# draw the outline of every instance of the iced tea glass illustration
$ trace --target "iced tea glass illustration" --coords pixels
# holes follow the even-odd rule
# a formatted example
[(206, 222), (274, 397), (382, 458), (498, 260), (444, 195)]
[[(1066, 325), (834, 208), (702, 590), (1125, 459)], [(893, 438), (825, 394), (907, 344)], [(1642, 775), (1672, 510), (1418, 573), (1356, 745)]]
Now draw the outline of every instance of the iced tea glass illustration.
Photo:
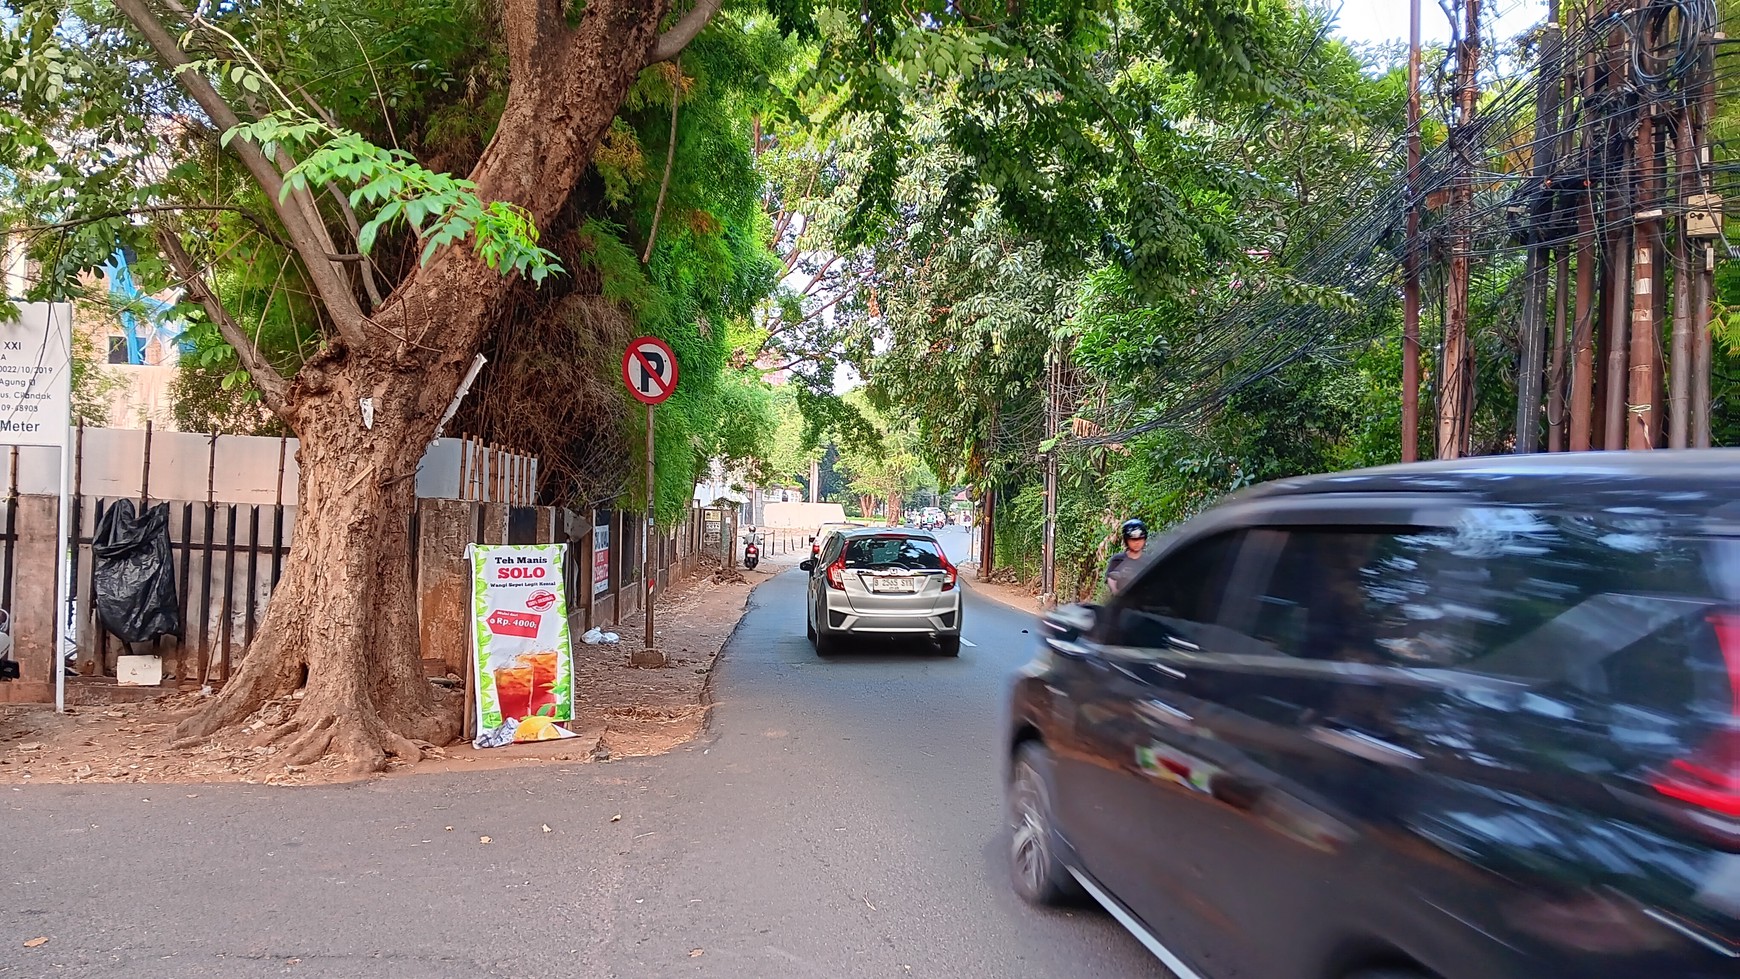
[(553, 691), (557, 675), (558, 653), (553, 651), (542, 651), (520, 656), (516, 662), (529, 665), (533, 673), (533, 677), (528, 712), (531, 716), (538, 714), (543, 707), (556, 705), (556, 698)]
[(512, 666), (494, 669), (497, 699), (504, 721), (508, 719), (523, 719), (531, 714), (530, 705), (534, 680), (534, 669), (528, 666)]

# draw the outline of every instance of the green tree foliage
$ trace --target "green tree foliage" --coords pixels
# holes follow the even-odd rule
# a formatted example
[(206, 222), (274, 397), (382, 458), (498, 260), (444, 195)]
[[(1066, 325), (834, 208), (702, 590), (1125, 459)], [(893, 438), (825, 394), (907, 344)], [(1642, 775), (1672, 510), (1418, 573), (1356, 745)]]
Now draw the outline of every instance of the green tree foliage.
[(886, 507), (888, 520), (899, 521), (902, 501), (925, 485), (933, 484), (919, 453), (918, 440), (910, 429), (894, 424), (873, 406), (864, 392), (858, 389), (844, 399), (881, 434), (877, 439), (849, 442), (840, 446), (836, 467), (848, 480), (847, 487), (856, 496), (869, 498), (877, 505)]
[[(1339, 354), (1310, 354), (1214, 396), (1214, 408), (1121, 444), (1108, 438), (1238, 374), (1243, 354), (1238, 336), (1205, 336), (1212, 313), (1252, 291), (1275, 291), (1293, 303), (1346, 309), (1343, 296), (1290, 274), (1291, 259), (1311, 247), (1310, 231), (1394, 177), (1382, 168), (1401, 128), (1404, 88), (1398, 71), (1373, 71), (1312, 17), (1289, 4), (1252, 4), (1234, 33), (1245, 60), (1217, 60), (1205, 50), (1183, 51), (1140, 25), (1157, 23), (1155, 9), (1084, 15), (1078, 40), (1104, 55), (1075, 64), (1054, 50), (1024, 66), (996, 62), (959, 84), (936, 82), (927, 102), (909, 102), (896, 176), (880, 191), (889, 216), (881, 236), (867, 246), (872, 260), (864, 315), (846, 340), (877, 404), (915, 428), (934, 471), (1000, 492), (998, 560), (1024, 573), (1036, 568), (1043, 503), (1038, 480), (1044, 450), (1060, 449), (1059, 572), (1063, 590), (1092, 591), (1118, 522), (1139, 514), (1160, 527), (1189, 515), (1230, 490), (1267, 478), (1393, 457), (1395, 320), (1364, 325), (1380, 341)], [(1008, 158), (1006, 140), (1046, 148), (1040, 172), (1012, 176), (1006, 187), (991, 160)], [(1014, 97), (1016, 75), (1051, 69), (1058, 105)], [(1048, 361), (1063, 361), (1052, 383), (1063, 431), (1048, 439), (1045, 416)], [(1191, 373), (1205, 343), (1231, 352), (1213, 372)], [(1228, 83), (1222, 72), (1252, 62), (1268, 67), (1260, 79)], [(1092, 139), (1074, 141), (1070, 125), (1092, 118)]]

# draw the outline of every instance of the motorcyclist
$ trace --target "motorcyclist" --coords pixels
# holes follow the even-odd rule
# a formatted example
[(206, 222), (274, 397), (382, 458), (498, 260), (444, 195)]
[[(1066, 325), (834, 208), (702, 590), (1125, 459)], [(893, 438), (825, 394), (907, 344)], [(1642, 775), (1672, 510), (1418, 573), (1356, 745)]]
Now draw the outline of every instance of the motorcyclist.
[(1142, 559), (1148, 534), (1144, 521), (1132, 518), (1123, 524), (1121, 530), (1122, 550), (1109, 558), (1104, 577), (1104, 581), (1110, 593), (1116, 595), (1121, 589), (1123, 580), (1136, 570), (1133, 565)]

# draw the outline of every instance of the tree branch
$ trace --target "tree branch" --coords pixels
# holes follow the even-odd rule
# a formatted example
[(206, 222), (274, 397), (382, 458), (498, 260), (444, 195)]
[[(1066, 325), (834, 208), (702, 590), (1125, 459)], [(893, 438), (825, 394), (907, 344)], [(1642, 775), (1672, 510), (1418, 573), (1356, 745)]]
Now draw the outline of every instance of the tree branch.
[(183, 246), (178, 235), (166, 227), (158, 226), (157, 238), (178, 277), (186, 283), (189, 293), (207, 312), (223, 337), (235, 351), (243, 367), (248, 372), (267, 407), (281, 416), (287, 416), (287, 383), (284, 377), (268, 362), (254, 343), (229, 314)]
[(855, 279), (842, 282), (831, 298), (802, 316), (799, 320), (789, 323), (782, 320), (775, 321), (778, 325), (770, 330), (768, 340), (789, 328), (801, 326), (812, 321), (853, 292), (860, 283)]
[[(328, 258), (334, 261), (360, 262), (363, 287), (370, 300), (371, 308), (378, 309), (385, 301), (377, 283), (372, 258), (358, 254), (339, 256), (329, 253)], [(353, 241), (360, 241), (360, 221), (349, 200), (335, 184), (328, 182), (325, 188), (338, 207)], [(314, 113), (334, 129), (340, 128), (337, 118), (321, 104), (302, 85), (291, 82), (292, 87)], [(386, 113), (386, 104), (382, 99), (382, 111)], [(396, 134), (393, 141), (397, 147)]]
[(837, 253), (825, 263), (821, 267), (811, 278), (799, 293), (800, 296), (808, 297), (820, 281), (824, 278), (834, 265), (838, 264), (844, 256)]
[[(344, 193), (335, 185), (328, 183), (326, 188), (332, 199), (336, 202), (349, 230), (353, 241), (360, 241), (360, 224), (359, 219)], [(378, 309), (385, 301), (375, 278), (373, 261), (369, 256), (358, 254), (354, 258), (360, 262), (363, 285), (373, 307)], [(342, 260), (349, 262), (353, 256), (345, 255)], [(329, 258), (339, 262), (340, 258), (329, 254)]]
[(292, 244), (257, 214), (244, 208), (230, 205), (176, 204), (172, 205), (148, 205), (99, 213), (65, 221), (31, 226), (23, 226), (0, 229), (8, 233), (38, 233), (65, 230), (112, 218), (148, 214), (195, 211), (236, 213), (249, 221), (265, 237), (286, 248), (293, 248)]
[(674, 25), (657, 39), (647, 61), (648, 66), (673, 59), (679, 55), (707, 25), (721, 6), (721, 0), (696, 0), (695, 5)]
[[(231, 140), (229, 147), (245, 165), (275, 209), (341, 337), (350, 345), (359, 347), (368, 341), (362, 327), (364, 317), (348, 281), (326, 256), (332, 249), (324, 246), (325, 229), (310, 227), (304, 200), (287, 200), (283, 194), (284, 177), (257, 146), (246, 140)], [(204, 76), (188, 68), (190, 60), (144, 0), (115, 0), (116, 7), (131, 21), (163, 63), (173, 71), (179, 83), (200, 106), (220, 131), (229, 132), (241, 123), (237, 114)]]
[(679, 59), (674, 66), (672, 85), (672, 101), (669, 131), (669, 142), (664, 170), (647, 240), (642, 259), (643, 265), (649, 263), (668, 191), (674, 163), (678, 131), (678, 117), (682, 85), (681, 67)]

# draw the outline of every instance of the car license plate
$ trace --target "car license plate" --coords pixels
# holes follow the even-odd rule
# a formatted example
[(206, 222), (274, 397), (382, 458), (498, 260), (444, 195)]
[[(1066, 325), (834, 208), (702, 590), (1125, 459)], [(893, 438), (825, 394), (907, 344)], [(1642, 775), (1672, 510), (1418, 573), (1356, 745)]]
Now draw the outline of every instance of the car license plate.
[(912, 593), (916, 591), (916, 581), (911, 578), (871, 578), (870, 581), (872, 590), (879, 593)]

